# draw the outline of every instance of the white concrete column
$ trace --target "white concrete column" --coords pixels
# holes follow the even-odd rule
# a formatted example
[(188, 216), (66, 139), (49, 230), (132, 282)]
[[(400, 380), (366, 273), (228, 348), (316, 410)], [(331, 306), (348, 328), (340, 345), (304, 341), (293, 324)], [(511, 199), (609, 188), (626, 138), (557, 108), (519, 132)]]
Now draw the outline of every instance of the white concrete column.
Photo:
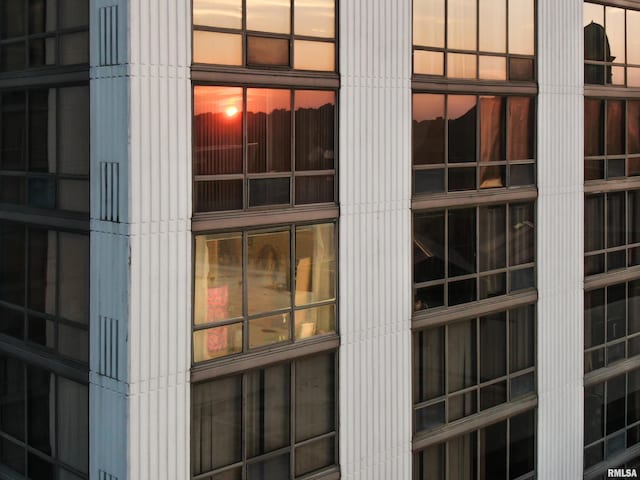
[(538, 479), (582, 479), (583, 439), (583, 207), (583, 13), (583, 0), (538, 0), (538, 76), (539, 80), (537, 161), (539, 186), (537, 253), (539, 301), (538, 306)]
[(188, 479), (190, 474), (189, 424), (189, 395), (191, 284), (191, 169), (190, 2), (167, 0), (97, 0), (91, 2), (91, 162), (92, 213), (91, 340), (91, 477), (101, 480)]
[(411, 220), (410, 216), (411, 180), (411, 0), (349, 0), (340, 2), (340, 71), (341, 75), (339, 156), (340, 234), (340, 385), (340, 461), (343, 480), (383, 480), (411, 478)]

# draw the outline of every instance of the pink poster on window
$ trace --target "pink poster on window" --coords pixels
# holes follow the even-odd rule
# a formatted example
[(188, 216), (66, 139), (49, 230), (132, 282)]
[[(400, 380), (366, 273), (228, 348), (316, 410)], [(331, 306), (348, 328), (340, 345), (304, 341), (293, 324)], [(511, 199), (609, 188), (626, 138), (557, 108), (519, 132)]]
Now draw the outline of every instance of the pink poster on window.
[[(207, 322), (216, 322), (227, 318), (227, 310), (229, 293), (227, 284), (219, 287), (212, 287), (208, 289), (208, 301)], [(219, 328), (213, 329), (208, 331), (207, 342), (207, 350), (211, 353), (223, 351), (228, 348), (228, 328), (224, 326)]]

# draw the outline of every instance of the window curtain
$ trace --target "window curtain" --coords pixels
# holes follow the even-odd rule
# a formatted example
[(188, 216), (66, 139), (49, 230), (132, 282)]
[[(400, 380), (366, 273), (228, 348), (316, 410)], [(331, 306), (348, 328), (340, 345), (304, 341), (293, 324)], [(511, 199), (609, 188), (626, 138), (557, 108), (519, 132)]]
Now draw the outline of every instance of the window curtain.
[(452, 440), (447, 443), (448, 449), (448, 478), (459, 480), (470, 480), (475, 479), (476, 471), (476, 436), (475, 432)]
[[(58, 376), (58, 398), (57, 415), (58, 453), (60, 460), (87, 474), (89, 457), (88, 444), (89, 431), (88, 426), (89, 405), (88, 388), (89, 387)], [(52, 436), (55, 430), (51, 427), (50, 431)], [(52, 423), (54, 417), (50, 416)]]
[(448, 327), (448, 363), (447, 367), (449, 382), (448, 387), (449, 393), (454, 392), (475, 384), (476, 380), (476, 325), (475, 321), (464, 321), (452, 325)]
[(535, 345), (535, 327), (534, 323), (535, 313), (533, 306), (527, 306), (509, 312), (510, 324), (509, 323), (510, 335), (510, 371), (515, 372), (530, 367), (534, 365)]

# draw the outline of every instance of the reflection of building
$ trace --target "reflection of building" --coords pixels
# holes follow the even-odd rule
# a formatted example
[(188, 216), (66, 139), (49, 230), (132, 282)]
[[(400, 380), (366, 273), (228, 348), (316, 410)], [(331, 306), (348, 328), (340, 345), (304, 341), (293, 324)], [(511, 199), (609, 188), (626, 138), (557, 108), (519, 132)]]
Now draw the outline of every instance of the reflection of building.
[(585, 83), (603, 85), (612, 83), (612, 67), (608, 64), (614, 61), (615, 57), (611, 56), (610, 51), (609, 39), (607, 37), (603, 26), (594, 22), (592, 22), (584, 28), (584, 57), (585, 61), (606, 62), (607, 64), (604, 68), (602, 63), (597, 65), (585, 63)]

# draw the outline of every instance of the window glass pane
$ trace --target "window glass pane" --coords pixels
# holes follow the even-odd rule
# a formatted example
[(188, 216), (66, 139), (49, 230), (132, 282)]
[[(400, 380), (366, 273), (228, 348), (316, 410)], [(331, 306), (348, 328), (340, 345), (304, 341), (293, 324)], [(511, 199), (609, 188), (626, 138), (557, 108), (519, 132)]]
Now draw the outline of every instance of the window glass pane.
[(436, 52), (420, 50), (414, 50), (413, 56), (414, 64), (414, 74), (421, 74), (443, 76), (444, 74), (444, 54), (441, 52)]
[(476, 190), (476, 167), (470, 168), (453, 168), (448, 170), (448, 191), (453, 191)]
[(449, 95), (447, 103), (448, 129), (448, 163), (472, 162), (476, 162), (476, 97), (468, 95)]
[(625, 386), (626, 380), (625, 375), (621, 375), (606, 382), (606, 397), (607, 401), (606, 410), (606, 431), (607, 435), (611, 434), (625, 427)]
[(313, 442), (297, 448), (295, 452), (295, 469), (296, 475), (301, 475), (335, 464), (335, 437), (329, 437)]
[(195, 300), (194, 311), (194, 323), (199, 324), (219, 321), (227, 319), (241, 317), (243, 313), (242, 300), (243, 275), (242, 264), (242, 235), (237, 233), (214, 236), (196, 236), (195, 284), (194, 289)]
[(585, 99), (584, 108), (584, 137), (585, 141), (584, 148), (584, 152), (585, 156), (593, 156), (604, 155), (604, 100), (596, 99)]
[(246, 0), (246, 26), (247, 30), (287, 34), (290, 33), (290, 0)]
[(617, 63), (625, 63), (625, 9), (606, 6), (605, 8), (606, 24), (606, 30), (605, 34), (609, 44), (611, 60), (608, 60)]
[(25, 473), (25, 453), (24, 448), (4, 438), (0, 438), (0, 462), (13, 473), (20, 475)]
[(286, 178), (260, 179), (253, 179), (249, 180), (249, 206), (252, 207), (272, 205), (283, 205), (290, 204), (290, 180), (287, 176)]
[(335, 35), (335, 0), (295, 0), (294, 5), (295, 34), (328, 38), (333, 38)]
[(79, 27), (88, 25), (89, 7), (87, 0), (58, 0), (60, 13), (59, 20), (59, 28), (68, 28)]
[[(49, 125), (49, 90), (43, 90), (41, 91), (31, 91), (29, 95), (29, 171), (48, 172), (54, 173), (56, 170), (54, 153), (53, 160), (50, 165), (48, 161), (49, 147), (48, 135)], [(51, 122), (55, 122), (55, 117), (53, 117)], [(54, 100), (56, 95), (53, 95)]]
[(479, 58), (479, 78), (489, 80), (506, 80), (507, 75), (506, 68), (506, 58), (502, 57), (481, 55)]
[(640, 370), (636, 370), (628, 373), (627, 407), (627, 425), (640, 421)]
[(477, 271), (476, 266), (476, 208), (470, 208), (472, 209), (448, 210), (448, 273), (449, 277), (474, 273)]
[(447, 470), (451, 479), (458, 479), (471, 480), (476, 478), (477, 474), (477, 459), (476, 432), (461, 436), (447, 442), (448, 457), (447, 466)]
[(296, 441), (303, 441), (333, 431), (335, 427), (335, 363), (333, 354), (300, 359), (295, 362), (295, 389)]
[(200, 362), (240, 352), (243, 350), (243, 327), (241, 323), (218, 327), (193, 332), (193, 348), (194, 362)]
[(191, 469), (194, 475), (206, 472), (219, 467), (231, 464), (242, 459), (242, 449), (241, 445), (242, 433), (242, 380), (240, 375), (211, 382), (192, 384), (191, 391)]
[(486, 271), (506, 267), (506, 206), (502, 205), (496, 206), (480, 207), (480, 226), (479, 251), (480, 271)]
[(48, 455), (53, 455), (55, 451), (55, 432), (54, 428), (55, 420), (55, 377), (50, 373), (46, 371), (32, 366), (28, 366), (27, 371), (27, 432), (29, 445)]
[(448, 417), (447, 418), (448, 422), (452, 422), (473, 414), (477, 412), (477, 390), (470, 391), (471, 392), (453, 396), (447, 399), (448, 413), (447, 411)]
[(490, 52), (506, 52), (506, 2), (502, 0), (479, 0), (479, 50)]
[(640, 101), (633, 101), (629, 100), (627, 104), (628, 113), (627, 126), (628, 153), (634, 154), (636, 153), (640, 153)]
[(28, 464), (27, 469), (31, 478), (48, 478), (46, 479), (54, 478), (55, 474), (53, 465), (39, 456), (34, 455), (36, 454), (29, 453), (27, 458)]
[(506, 317), (505, 313), (500, 313), (491, 316), (480, 318), (480, 382), (485, 382), (506, 375)]
[(25, 186), (25, 180), (23, 176), (0, 176), (0, 203), (21, 204), (25, 202), (26, 191)]
[(445, 444), (439, 444), (427, 448), (415, 454), (413, 458), (413, 480), (434, 479), (438, 479), (445, 478)]
[(58, 209), (63, 210), (82, 212), (89, 212), (90, 208), (90, 203), (89, 180), (65, 180), (58, 180)]
[(334, 168), (334, 155), (335, 103), (335, 92), (327, 91), (314, 91), (296, 90), (295, 95), (295, 170), (322, 170)]
[(318, 42), (302, 40), (294, 40), (294, 68), (300, 70), (335, 71), (335, 44), (331, 42)]
[(627, 12), (627, 27), (626, 31), (627, 37), (627, 46), (628, 62), (631, 64), (640, 64), (640, 36), (636, 33), (640, 31), (640, 11), (628, 9)]
[(414, 429), (416, 433), (435, 429), (445, 424), (446, 423), (445, 410), (445, 402), (443, 401), (438, 403), (416, 409), (414, 421)]
[(516, 81), (534, 81), (534, 63), (533, 59), (520, 58), (511, 57), (509, 60), (509, 80)]
[(527, 473), (532, 472), (535, 468), (535, 433), (536, 429), (535, 420), (535, 411), (531, 410), (520, 415), (514, 417), (509, 420), (510, 424), (509, 461), (509, 475), (510, 479), (515, 479)]
[(221, 87), (195, 86), (194, 91), (194, 175), (209, 175), (239, 173), (243, 172), (242, 160), (243, 150), (242, 146), (243, 132), (242, 120), (243, 116), (243, 95), (242, 88), (234, 87)]
[(450, 282), (448, 285), (448, 300), (449, 306), (451, 306), (478, 300), (477, 299), (477, 287), (475, 278), (454, 282)]
[(413, 334), (413, 367), (414, 403), (417, 403), (435, 398), (444, 394), (444, 377), (445, 373), (444, 362), (444, 327), (437, 327), (417, 332)]
[(24, 0), (6, 0), (0, 3), (0, 18), (2, 21), (0, 24), (2, 38), (8, 38), (25, 35), (25, 4)]
[(242, 49), (242, 35), (225, 33), (193, 30), (193, 63), (215, 64), (239, 66), (243, 64)]
[(509, 45), (509, 53), (515, 54), (534, 55), (534, 0), (510, 0), (508, 9), (509, 13), (509, 37), (508, 41)]
[(506, 160), (505, 153), (505, 97), (480, 97), (480, 162), (499, 161)]
[(247, 294), (249, 315), (291, 307), (290, 260), (290, 232), (287, 230), (278, 232), (252, 233), (248, 234), (248, 263), (247, 267), (248, 289)]
[(506, 272), (491, 275), (479, 277), (479, 293), (480, 299), (484, 299), (506, 294)]
[(534, 209), (532, 204), (522, 204), (516, 205), (512, 204), (509, 206), (510, 216), (510, 239), (509, 262), (510, 266), (534, 262), (535, 252), (535, 236)]
[(475, 79), (477, 74), (476, 68), (477, 56), (469, 54), (447, 53), (447, 76), (451, 78), (470, 79)]
[(625, 192), (618, 192), (616, 193), (609, 193), (607, 197), (607, 248), (624, 245), (625, 241)]
[(335, 332), (336, 328), (336, 313), (335, 305), (329, 305), (321, 307), (313, 308), (295, 311), (295, 335), (296, 339), (303, 339), (318, 335)]
[(628, 67), (627, 70), (627, 86), (630, 87), (640, 87), (640, 68), (636, 68)]
[(602, 344), (605, 340), (605, 321), (604, 317), (605, 307), (605, 289), (598, 289), (589, 292), (585, 292), (585, 349)]
[(88, 420), (89, 416), (89, 394), (87, 386), (63, 378), (58, 376), (57, 428), (58, 436), (58, 455), (60, 460), (84, 473), (88, 473), (89, 450), (88, 452), (89, 434)]
[(625, 322), (626, 318), (626, 284), (619, 284), (607, 287), (607, 341), (608, 341), (625, 336), (626, 330)]
[(428, 170), (414, 170), (414, 192), (415, 194), (444, 192), (445, 186), (445, 169), (430, 169)]
[(529, 97), (513, 97), (508, 99), (508, 124), (509, 140), (508, 138), (509, 151), (508, 156), (509, 160), (522, 160), (534, 158), (534, 136), (535, 114), (533, 106), (533, 99)]
[(444, 278), (444, 262), (445, 256), (444, 233), (444, 211), (437, 212), (427, 212), (414, 215), (414, 247), (413, 251), (414, 271), (414, 282), (418, 283), (437, 279)]
[(413, 45), (436, 47), (444, 47), (445, 17), (445, 0), (415, 0), (413, 3)]
[(58, 36), (58, 47), (59, 45), (58, 55), (59, 63), (63, 65), (88, 64), (89, 58), (88, 32), (72, 33)]
[(475, 320), (454, 323), (448, 327), (448, 352), (447, 356), (448, 388), (449, 392), (454, 392), (476, 384), (476, 324)]
[(280, 314), (249, 320), (249, 349), (281, 342), (289, 340), (291, 335), (291, 316), (288, 312)]
[(89, 339), (89, 334), (87, 330), (76, 328), (62, 324), (58, 324), (58, 349), (60, 354), (74, 359), (88, 364)]
[(287, 453), (282, 455), (268, 458), (268, 459), (254, 463), (250, 463), (247, 468), (247, 478), (259, 480), (269, 480), (279, 478), (286, 479), (290, 473), (290, 454)]
[[(85, 175), (89, 175), (89, 87), (76, 87), (61, 88), (57, 90), (59, 106), (57, 127), (58, 131), (58, 150), (60, 157), (60, 169), (62, 173)], [(55, 121), (51, 118), (50, 122)]]
[(1, 98), (1, 119), (0, 124), (2, 129), (0, 147), (0, 169), (5, 170), (25, 170), (26, 150), (26, 127), (25, 123), (26, 115), (26, 95), (22, 92), (15, 92), (11, 93), (4, 93)]
[(480, 478), (485, 478), (494, 480), (507, 479), (507, 422), (503, 421), (480, 430)]
[(476, 30), (477, 26), (476, 11), (476, 2), (467, 0), (447, 0), (447, 47), (451, 49), (476, 50), (477, 46), (476, 41)]
[(17, 43), (13, 43), (0, 46), (0, 70), (8, 72), (12, 71), (21, 70), (26, 67), (25, 48), (25, 41), (18, 41)]
[(334, 224), (329, 224), (316, 225), (296, 227), (295, 247), (296, 255), (296, 278), (295, 305), (303, 305), (335, 299), (335, 277)]
[(28, 251), (29, 273), (28, 283), (29, 295), (28, 303), (29, 307), (36, 310), (54, 315), (56, 314), (57, 258), (57, 232), (31, 228), (29, 234), (29, 247)]
[(640, 332), (640, 281), (636, 280), (636, 281), (629, 282), (628, 289), (628, 334)]
[(254, 65), (279, 66), (289, 66), (289, 39), (284, 39), (253, 36), (247, 36), (247, 65)]
[(507, 401), (507, 388), (506, 381), (496, 383), (480, 389), (480, 410), (485, 410), (491, 408)]
[(200, 212), (218, 211), (229, 210), (237, 210), (243, 208), (243, 180), (231, 180), (229, 181), (210, 181), (204, 182), (200, 181), (194, 183), (194, 212)]
[(20, 306), (24, 305), (25, 295), (25, 270), (24, 266), (25, 250), (25, 235), (24, 228), (16, 224), (5, 222), (0, 222), (0, 299)]
[(59, 237), (59, 313), (64, 318), (88, 325), (88, 303), (89, 293), (88, 289), (89, 277), (89, 238), (84, 235), (76, 235), (60, 232)]
[(31, 177), (27, 179), (28, 205), (38, 208), (51, 209), (56, 207), (56, 185), (55, 178), (51, 177)]
[(56, 41), (55, 37), (50, 37), (43, 39), (33, 39), (29, 40), (29, 67), (39, 67), (53, 65), (56, 63)]
[(247, 456), (251, 457), (270, 452), (287, 445), (290, 440), (290, 429), (289, 425), (290, 417), (290, 368), (287, 364), (247, 373), (246, 378), (246, 386), (247, 390), (246, 399), (246, 441)]
[(325, 203), (334, 202), (335, 196), (335, 177), (332, 175), (325, 175), (323, 176), (298, 176), (295, 180), (295, 204), (300, 205), (316, 203)]
[(3, 320), (0, 323), (0, 333), (11, 336), (20, 340), (23, 340), (24, 336), (24, 312), (1, 306), (0, 307), (0, 318)]
[(10, 435), (16, 439), (25, 441), (25, 423), (24, 374), (23, 364), (17, 360), (9, 357), (2, 356), (0, 359), (0, 430), (4, 433)]
[(193, 0), (193, 25), (199, 25), (226, 28), (242, 29), (242, 0)]
[(257, 89), (249, 88), (247, 92), (247, 151), (248, 171), (252, 173), (291, 171), (291, 94), (290, 90), (270, 89)]
[(585, 251), (590, 251), (599, 250), (604, 248), (604, 196), (601, 195), (587, 196), (585, 203)]
[(607, 100), (607, 146), (606, 151), (607, 155), (616, 155), (625, 153), (625, 101), (619, 101)]
[(433, 94), (413, 94), (413, 126), (412, 131), (413, 143), (412, 156), (414, 165), (431, 164), (437, 164), (444, 163), (445, 154), (444, 150), (445, 124), (444, 126), (445, 110), (445, 96)]

